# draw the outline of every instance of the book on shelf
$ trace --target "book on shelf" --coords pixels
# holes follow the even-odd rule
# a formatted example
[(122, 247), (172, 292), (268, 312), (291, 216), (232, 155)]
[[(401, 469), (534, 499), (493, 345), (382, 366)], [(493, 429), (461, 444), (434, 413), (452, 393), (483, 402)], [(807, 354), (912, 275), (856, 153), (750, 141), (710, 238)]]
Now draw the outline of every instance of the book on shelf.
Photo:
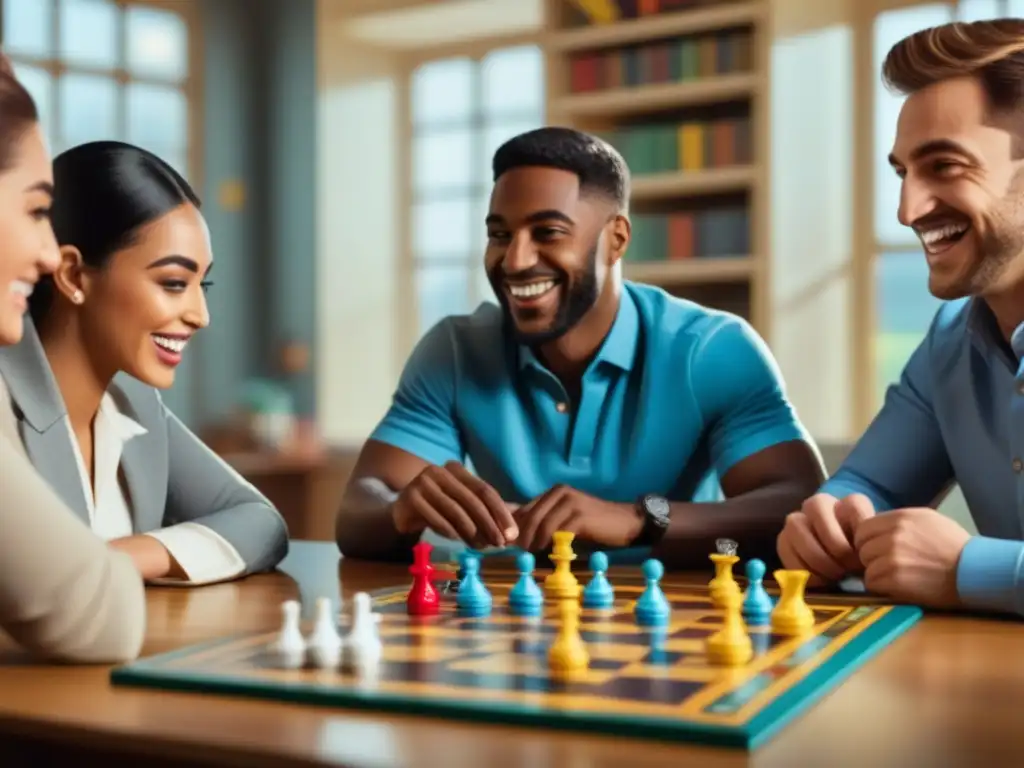
[(740, 29), (707, 34), (693, 35), (626, 46), (577, 53), (569, 56), (569, 91), (576, 94), (598, 92), (611, 89), (677, 82), (688, 82), (704, 78), (752, 71), (752, 38), (749, 30)]
[(620, 21), (723, 4), (723, 0), (563, 0), (565, 26), (576, 27), (615, 23)]
[(631, 241), (625, 257), (626, 263), (709, 258), (741, 258), (749, 256), (751, 250), (749, 209), (745, 206), (720, 206), (699, 210), (664, 213), (642, 213), (631, 216), (632, 232)]

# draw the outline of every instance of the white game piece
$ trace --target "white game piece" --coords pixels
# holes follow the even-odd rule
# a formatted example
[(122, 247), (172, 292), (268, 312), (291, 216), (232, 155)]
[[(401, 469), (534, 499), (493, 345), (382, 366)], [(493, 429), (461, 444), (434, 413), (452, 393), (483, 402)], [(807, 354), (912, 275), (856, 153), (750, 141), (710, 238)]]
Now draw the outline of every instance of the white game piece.
[(305, 659), (306, 643), (301, 632), (300, 623), (300, 605), (298, 601), (289, 600), (282, 603), (282, 610), (283, 620), (281, 629), (276, 640), (271, 646), (271, 651), (277, 655), (280, 666), (286, 669), (296, 669), (303, 666)]
[(352, 610), (352, 628), (344, 642), (346, 662), (351, 668), (362, 669), (373, 666), (379, 661), (382, 654), (382, 645), (379, 635), (378, 625), (381, 615), (372, 613), (372, 603), (369, 593), (358, 593), (354, 596)]
[(331, 601), (328, 597), (319, 597), (316, 602), (316, 616), (313, 630), (307, 639), (309, 658), (315, 666), (322, 669), (337, 667), (341, 659), (342, 647), (342, 640), (336, 628), (334, 615)]

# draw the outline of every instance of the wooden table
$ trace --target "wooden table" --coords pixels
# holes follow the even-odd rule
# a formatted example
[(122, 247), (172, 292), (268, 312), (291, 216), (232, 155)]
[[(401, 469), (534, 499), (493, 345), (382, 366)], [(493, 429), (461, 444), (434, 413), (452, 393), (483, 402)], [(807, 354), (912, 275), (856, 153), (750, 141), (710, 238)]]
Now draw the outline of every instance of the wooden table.
[[(752, 766), (790, 768), (857, 766), (861, 768), (1020, 764), (1024, 743), (1024, 623), (934, 614), (922, 622), (759, 751), (752, 753), (660, 744), (506, 727), (497, 727), (216, 697), (111, 688), (107, 668), (33, 666), (13, 651), (0, 650), (0, 766), (40, 765), (43, 756), (53, 765), (208, 766), (442, 766), (446, 768), (593, 768), (609, 766)], [(339, 568), (342, 595), (408, 581), (404, 568), (339, 560), (332, 544), (297, 541), (279, 573), (199, 589), (152, 589), (149, 598), (149, 634), (145, 655), (243, 630), (268, 630), (279, 626), (281, 601), (297, 596), (308, 608), (319, 595), (339, 597)], [(26, 757), (22, 763), (9, 752), (15, 743)]]

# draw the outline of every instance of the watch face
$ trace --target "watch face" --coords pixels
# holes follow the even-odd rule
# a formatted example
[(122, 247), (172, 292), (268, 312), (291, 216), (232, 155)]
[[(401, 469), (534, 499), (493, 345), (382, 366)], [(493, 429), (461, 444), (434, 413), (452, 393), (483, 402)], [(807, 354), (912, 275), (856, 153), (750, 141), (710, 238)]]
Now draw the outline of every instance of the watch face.
[(643, 504), (650, 514), (661, 522), (668, 523), (670, 508), (669, 501), (663, 497), (654, 495), (646, 496)]

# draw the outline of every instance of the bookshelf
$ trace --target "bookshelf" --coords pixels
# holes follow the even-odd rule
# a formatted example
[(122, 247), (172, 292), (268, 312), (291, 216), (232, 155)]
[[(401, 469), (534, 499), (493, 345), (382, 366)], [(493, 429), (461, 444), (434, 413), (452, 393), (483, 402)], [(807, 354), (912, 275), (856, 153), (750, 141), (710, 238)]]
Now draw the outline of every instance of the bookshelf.
[(634, 239), (623, 264), (626, 279), (658, 285), (675, 294), (746, 317), (765, 338), (769, 338), (768, 158), (768, 0), (545, 0), (545, 30), (542, 43), (547, 61), (548, 124), (573, 126), (602, 136), (623, 154), (632, 171), (631, 215)]

